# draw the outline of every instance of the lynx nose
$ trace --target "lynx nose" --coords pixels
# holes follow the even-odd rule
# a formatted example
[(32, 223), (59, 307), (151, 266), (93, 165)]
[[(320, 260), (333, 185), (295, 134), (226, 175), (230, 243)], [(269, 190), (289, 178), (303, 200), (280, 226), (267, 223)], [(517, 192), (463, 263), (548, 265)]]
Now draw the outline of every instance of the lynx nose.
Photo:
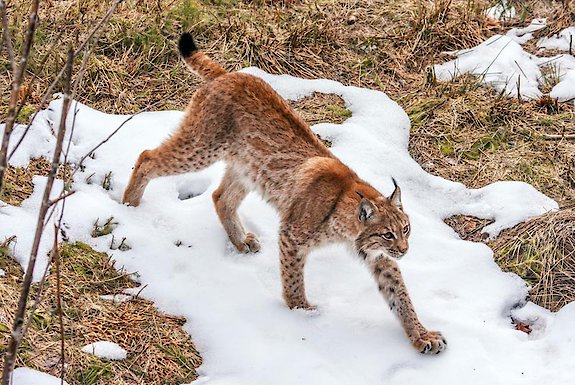
[(399, 250), (397, 251), (403, 255), (407, 252), (408, 248), (408, 246), (406, 245), (402, 247), (400, 246), (398, 246), (397, 250)]

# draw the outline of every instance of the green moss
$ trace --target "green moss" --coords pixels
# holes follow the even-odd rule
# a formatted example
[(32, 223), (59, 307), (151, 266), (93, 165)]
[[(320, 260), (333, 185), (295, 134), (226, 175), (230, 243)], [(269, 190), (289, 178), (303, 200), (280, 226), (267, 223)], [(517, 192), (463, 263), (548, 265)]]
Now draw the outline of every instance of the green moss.
[(111, 364), (99, 361), (93, 361), (86, 369), (80, 370), (73, 375), (81, 384), (86, 385), (92, 385), (100, 382), (112, 376), (112, 366)]
[(328, 105), (327, 108), (330, 111), (337, 117), (340, 118), (348, 118), (352, 116), (352, 112), (349, 109), (345, 108), (335, 105)]
[(507, 136), (505, 131), (499, 131), (494, 134), (484, 136), (474, 142), (469, 150), (463, 152), (463, 156), (468, 159), (478, 159), (483, 152), (492, 152), (506, 146), (507, 142)]
[(454, 147), (453, 142), (450, 141), (446, 139), (442, 139), (439, 144), (439, 149), (441, 153), (445, 156), (450, 156), (454, 155), (455, 151)]
[(433, 111), (438, 107), (444, 103), (444, 100), (440, 98), (435, 98), (426, 98), (422, 99), (416, 104), (410, 107), (406, 111), (410, 120), (412, 125), (412, 129), (416, 129), (422, 126), (431, 115)]
[(16, 122), (20, 124), (24, 124), (28, 123), (29, 120), (32, 115), (36, 110), (36, 107), (32, 105), (25, 105), (20, 111), (16, 118)]

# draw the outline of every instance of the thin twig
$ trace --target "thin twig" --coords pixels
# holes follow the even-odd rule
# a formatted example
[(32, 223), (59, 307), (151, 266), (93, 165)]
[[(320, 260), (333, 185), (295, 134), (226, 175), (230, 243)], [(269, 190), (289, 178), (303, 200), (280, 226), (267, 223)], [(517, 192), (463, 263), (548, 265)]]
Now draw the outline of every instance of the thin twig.
[(73, 190), (72, 191), (66, 192), (62, 194), (58, 197), (54, 199), (49, 202), (50, 206), (52, 206), (59, 202), (60, 201), (65, 199), (72, 195), (77, 191)]
[(59, 229), (57, 224), (54, 224), (54, 235), (53, 258), (55, 260), (56, 270), (56, 289), (57, 309), (57, 313), (59, 318), (60, 334), (60, 345), (61, 375), (60, 377), (61, 381), (61, 385), (65, 384), (64, 383), (65, 367), (65, 347), (64, 334), (63, 317), (61, 299), (60, 259), (60, 256), (58, 246), (58, 235)]
[(13, 47), (12, 42), (12, 38), (10, 34), (6, 4), (4, 0), (0, 0), (0, 7), (2, 20), (3, 34), (4, 45), (5, 45), (8, 55), (9, 60), (13, 69), (17, 68), (16, 67), (15, 56)]
[(36, 229), (31, 251), (26, 271), (23, 282), (17, 309), (15, 315), (10, 340), (6, 350), (2, 380), (2, 385), (9, 385), (14, 367), (17, 351), (24, 335), (22, 332), (27, 304), (32, 282), (34, 270), (39, 249), (41, 237), (44, 229), (44, 220), (50, 206), (50, 195), (60, 161), (68, 111), (70, 104), (70, 86), (72, 73), (74, 54), (71, 48), (68, 53), (68, 57), (66, 67), (66, 77), (64, 95), (64, 99), (54, 153), (51, 166), (38, 215)]
[(575, 140), (575, 134), (543, 134), (543, 138), (546, 140), (563, 140), (561, 139), (570, 140)]
[[(34, 0), (32, 4), (29, 16), (28, 28), (25, 36), (20, 59), (20, 64), (13, 68), (14, 75), (8, 108), (8, 112), (6, 117), (3, 137), (0, 149), (0, 192), (2, 188), (4, 175), (7, 165), (7, 156), (9, 143), (10, 139), (16, 119), (16, 113), (20, 90), (28, 62), (34, 34), (36, 29), (38, 18), (37, 14), (39, 5), (39, 0)], [(4, 0), (1, 4), (5, 7)], [(7, 32), (4, 32), (5, 37)]]

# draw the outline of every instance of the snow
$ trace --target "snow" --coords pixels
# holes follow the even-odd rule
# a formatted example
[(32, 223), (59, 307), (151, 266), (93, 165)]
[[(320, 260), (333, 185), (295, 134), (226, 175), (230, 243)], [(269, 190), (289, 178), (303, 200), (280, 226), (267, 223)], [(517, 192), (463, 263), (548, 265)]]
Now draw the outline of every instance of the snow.
[(520, 44), (524, 44), (528, 41), (533, 38), (533, 33), (546, 27), (546, 18), (537, 18), (532, 20), (532, 21), (527, 27), (521, 28), (513, 28), (509, 30), (505, 35)]
[[(532, 33), (546, 27), (546, 19), (534, 19), (527, 27), (510, 29), (505, 35), (495, 35), (474, 48), (446, 53), (457, 57), (453, 60), (433, 66), (438, 80), (449, 81), (462, 74), (470, 73), (478, 77), (481, 82), (491, 86), (508, 97), (520, 97), (524, 99), (536, 99), (543, 95), (539, 88), (544, 83), (549, 82), (549, 76), (553, 82), (557, 81), (548, 96), (563, 102), (575, 99), (575, 57), (569, 54), (563, 54), (550, 57), (540, 57), (527, 53), (521, 46), (533, 37)], [(575, 26), (564, 29), (558, 36), (540, 39), (536, 45), (542, 49), (556, 49), (569, 51), (572, 37), (575, 33)], [(546, 76), (541, 72), (543, 68), (551, 74)]]
[(6, 273), (5, 272), (3, 269), (0, 269), (0, 277), (4, 277)]
[(575, 27), (569, 27), (564, 29), (557, 35), (551, 36), (553, 37), (542, 38), (538, 41), (537, 46), (544, 49), (555, 49), (565, 51), (570, 51), (573, 47), (575, 36)]
[(453, 52), (455, 59), (446, 63), (434, 66), (437, 79), (447, 81), (465, 73), (470, 73), (479, 77), (482, 82), (491, 86), (505, 95), (517, 98), (519, 89), (521, 98), (532, 99), (539, 98), (542, 94), (538, 87), (538, 80), (542, 75), (537, 63), (532, 59), (532, 55), (525, 52), (519, 43), (509, 36), (495, 35), (475, 48)]
[[(112, 252), (117, 266), (138, 273), (143, 286), (140, 296), (154, 301), (161, 311), (186, 318), (185, 330), (191, 334), (203, 358), (198, 383), (214, 385), (235, 384), (333, 384), (461, 384), (510, 384), (571, 383), (575, 376), (571, 367), (575, 344), (557, 337), (575, 321), (573, 311), (549, 314), (536, 339), (514, 329), (511, 318), (525, 302), (527, 287), (518, 276), (500, 271), (488, 246), (461, 240), (442, 220), (454, 214), (467, 214), (495, 220), (486, 230), (492, 237), (502, 229), (558, 207), (557, 203), (522, 182), (498, 182), (475, 190), (427, 173), (410, 157), (407, 149), (410, 125), (406, 113), (382, 92), (347, 86), (328, 80), (304, 80), (285, 75), (273, 76), (254, 68), (245, 70), (264, 79), (286, 98), (301, 98), (315, 91), (341, 95), (353, 115), (342, 124), (317, 124), (313, 131), (332, 141), (332, 152), (387, 196), (393, 190), (392, 175), (402, 188), (402, 200), (412, 224), (409, 253), (399, 263), (418, 315), (427, 328), (441, 331), (450, 343), (446, 352), (436, 356), (422, 356), (411, 347), (398, 321), (387, 308), (366, 268), (342, 245), (333, 245), (313, 251), (306, 267), (306, 289), (311, 302), (320, 306), (317, 312), (291, 311), (282, 302), (278, 255), (278, 214), (256, 194), (250, 194), (239, 210), (247, 229), (258, 234), (263, 249), (255, 255), (239, 255), (233, 250), (213, 208), (211, 193), (218, 185), (225, 166), (220, 163), (200, 172), (152, 180), (139, 207), (126, 207), (119, 203), (134, 163), (141, 150), (157, 146), (175, 128), (182, 117), (182, 112), (150, 112), (137, 115), (85, 163), (86, 168), (75, 176), (75, 194), (66, 201), (65, 221), (67, 237), (87, 243), (99, 250), (108, 251), (112, 235), (117, 239), (125, 237), (130, 250)], [(75, 162), (112, 131), (127, 117), (104, 114), (77, 103), (76, 125), (69, 158)], [(54, 140), (49, 128), (57, 123), (62, 100), (55, 100), (41, 115), (11, 163), (24, 164), (32, 157), (49, 156)], [(0, 237), (16, 234), (19, 238), (20, 262), (26, 264), (24, 238), (34, 230), (27, 218), (40, 201), (37, 192), (22, 207), (0, 206)], [(95, 220), (112, 216), (118, 223), (112, 234), (93, 239), (90, 235)], [(539, 307), (529, 303), (519, 316), (531, 320), (542, 315)], [(112, 171), (111, 190), (102, 189), (101, 180)], [(40, 257), (45, 259), (49, 246), (42, 244)], [(37, 189), (44, 179), (36, 178)]]
[(495, 6), (488, 8), (485, 12), (486, 16), (495, 20), (507, 21), (512, 19), (516, 15), (516, 11), (512, 4), (508, 4), (507, 0), (499, 0)]
[[(48, 374), (29, 368), (23, 367), (19, 367), (14, 370), (12, 378), (11, 385), (62, 385), (61, 379)], [(65, 380), (62, 384), (69, 385)]]
[(132, 295), (120, 294), (112, 294), (108, 295), (101, 295), (100, 297), (101, 299), (106, 301), (110, 301), (116, 304), (120, 304), (128, 301), (132, 299)]
[(575, 70), (570, 70), (564, 75), (562, 79), (558, 84), (554, 86), (550, 93), (550, 96), (555, 99), (556, 98), (560, 101), (569, 101), (575, 99)]
[(81, 350), (86, 353), (94, 355), (98, 357), (110, 360), (122, 360), (126, 358), (127, 354), (126, 350), (121, 347), (117, 344), (112, 342), (106, 341), (98, 341), (85, 346)]

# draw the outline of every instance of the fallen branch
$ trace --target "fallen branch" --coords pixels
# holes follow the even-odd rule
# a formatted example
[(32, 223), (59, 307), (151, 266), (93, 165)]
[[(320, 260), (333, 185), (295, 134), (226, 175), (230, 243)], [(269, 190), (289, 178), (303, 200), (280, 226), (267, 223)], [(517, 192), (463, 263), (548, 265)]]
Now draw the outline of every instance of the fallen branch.
[(564, 140), (562, 139), (569, 140), (575, 140), (575, 134), (543, 134), (543, 138), (546, 140)]

